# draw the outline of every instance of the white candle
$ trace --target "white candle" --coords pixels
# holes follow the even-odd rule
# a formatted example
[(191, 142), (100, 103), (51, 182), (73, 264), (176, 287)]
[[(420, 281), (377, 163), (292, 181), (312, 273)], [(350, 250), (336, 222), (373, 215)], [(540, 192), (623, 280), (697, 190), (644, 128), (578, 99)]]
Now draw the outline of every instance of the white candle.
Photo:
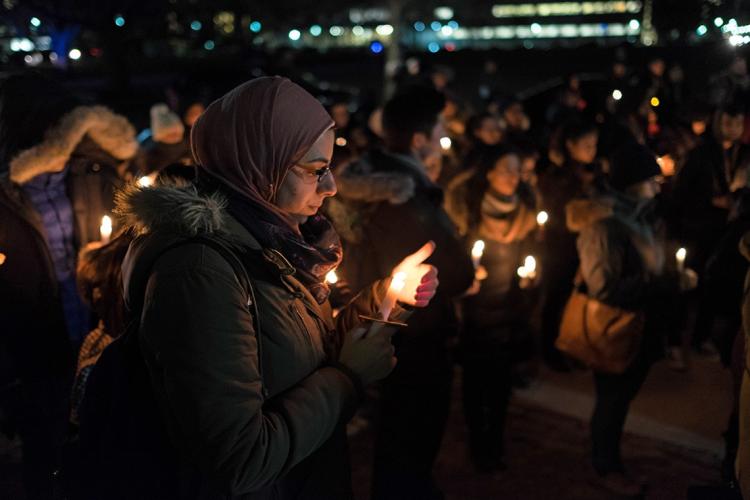
[(137, 184), (141, 187), (150, 187), (154, 185), (155, 180), (152, 176), (148, 175), (150, 176), (145, 176), (141, 177), (137, 180)]
[(483, 253), (485, 248), (485, 244), (483, 240), (477, 240), (473, 245), (471, 252), (473, 265), (476, 270), (479, 267)]
[(524, 262), (522, 266), (518, 268), (517, 273), (520, 278), (525, 278), (534, 279), (536, 276), (536, 272), (537, 266), (536, 259), (532, 256), (527, 256), (524, 260)]
[(685, 262), (687, 254), (687, 250), (684, 248), (679, 248), (677, 251), (675, 256), (676, 258), (677, 268), (679, 272), (684, 271), (685, 267)]
[(541, 211), (537, 214), (537, 218), (536, 218), (538, 225), (543, 227), (547, 222), (549, 218), (548, 213), (545, 211)]
[(112, 232), (112, 219), (106, 215), (102, 217), (102, 221), (100, 227), (100, 239), (103, 244), (107, 244), (110, 240)]
[(327, 273), (325, 278), (327, 283), (332, 285), (337, 283), (338, 281), (338, 277), (335, 271), (336, 270), (332, 270)]
[(524, 261), (524, 267), (528, 270), (530, 274), (535, 273), (536, 269), (536, 261), (534, 257), (532, 256), (527, 256)]
[(399, 293), (403, 290), (407, 276), (406, 272), (398, 272), (393, 276), (392, 281), (385, 297), (380, 307), (379, 314), (381, 319), (387, 321), (396, 303)]

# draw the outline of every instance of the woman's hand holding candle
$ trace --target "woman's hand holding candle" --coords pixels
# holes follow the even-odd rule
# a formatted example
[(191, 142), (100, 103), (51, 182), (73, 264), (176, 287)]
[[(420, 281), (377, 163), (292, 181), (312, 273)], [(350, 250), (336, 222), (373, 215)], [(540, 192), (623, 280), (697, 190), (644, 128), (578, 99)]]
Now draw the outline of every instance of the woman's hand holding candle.
[(437, 267), (424, 263), (432, 254), (437, 246), (431, 240), (414, 253), (408, 256), (399, 264), (395, 267), (392, 273), (394, 277), (399, 273), (403, 273), (403, 286), (396, 295), (397, 301), (412, 306), (421, 308), (426, 307), (434, 296), (439, 285)]

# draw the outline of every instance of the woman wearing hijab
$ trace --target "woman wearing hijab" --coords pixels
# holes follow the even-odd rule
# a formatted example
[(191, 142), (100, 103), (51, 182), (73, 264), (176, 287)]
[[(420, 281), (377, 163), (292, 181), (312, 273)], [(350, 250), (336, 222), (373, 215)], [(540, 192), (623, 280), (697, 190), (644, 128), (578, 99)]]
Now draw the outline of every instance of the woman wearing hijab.
[[(299, 86), (281, 77), (268, 77), (244, 83), (210, 105), (193, 126), (191, 141), (198, 174), (196, 185), (163, 185), (152, 188), (132, 188), (121, 197), (118, 211), (137, 234), (122, 267), (126, 304), (143, 303), (138, 336), (154, 394), (175, 458), (168, 466), (176, 469), (173, 483), (163, 480), (157, 498), (282, 498), (352, 498), (344, 425), (354, 412), (364, 386), (387, 375), (396, 364), (388, 330), (363, 334), (358, 315), (376, 316), (391, 280), (382, 280), (361, 293), (334, 320), (324, 278), (343, 258), (339, 239), (329, 222), (317, 212), (325, 199), (335, 194), (336, 186), (329, 167), (334, 142), (333, 122), (322, 106)], [(401, 269), (407, 271), (406, 285), (398, 298), (402, 303), (424, 308), (437, 289), (437, 270), (420, 262), (434, 249), (431, 243)], [(254, 294), (247, 293), (228, 259), (210, 245), (189, 239), (197, 236), (219, 241), (231, 248), (248, 272)], [(403, 317), (404, 309), (397, 305), (393, 315)]]

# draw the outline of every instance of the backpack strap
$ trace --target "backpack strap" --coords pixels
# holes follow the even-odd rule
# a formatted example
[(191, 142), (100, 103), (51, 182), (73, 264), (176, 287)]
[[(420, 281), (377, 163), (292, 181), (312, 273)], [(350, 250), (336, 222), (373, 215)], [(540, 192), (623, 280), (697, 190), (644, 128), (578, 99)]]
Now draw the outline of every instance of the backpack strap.
[[(258, 365), (261, 378), (262, 393), (264, 397), (268, 397), (268, 391), (263, 381), (262, 333), (261, 320), (255, 295), (253, 283), (242, 260), (231, 248), (229, 244), (222, 240), (205, 236), (196, 236), (172, 244), (166, 247), (156, 256), (146, 274), (150, 276), (156, 263), (161, 257), (172, 249), (191, 244), (198, 244), (207, 246), (217, 252), (232, 268), (234, 273), (247, 295), (246, 306), (250, 311), (255, 332), (258, 352)], [(139, 326), (146, 293), (139, 295), (138, 302), (128, 310), (130, 321)], [(248, 250), (256, 254), (259, 262), (263, 262), (263, 255), (261, 251), (255, 250)], [(126, 332), (139, 330), (137, 328), (127, 328)]]
[[(258, 354), (258, 364), (261, 381), (262, 393), (265, 399), (269, 396), (266, 386), (262, 381), (263, 377), (263, 366), (261, 324), (261, 320), (258, 308), (258, 303), (255, 296), (253, 284), (243, 260), (226, 244), (222, 240), (210, 238), (203, 236), (197, 236), (185, 242), (202, 244), (211, 248), (221, 255), (232, 267), (236, 276), (245, 290), (247, 295), (246, 307), (250, 310), (255, 331)], [(263, 262), (263, 255), (261, 251), (253, 250), (249, 250), (255, 254), (259, 262)]]

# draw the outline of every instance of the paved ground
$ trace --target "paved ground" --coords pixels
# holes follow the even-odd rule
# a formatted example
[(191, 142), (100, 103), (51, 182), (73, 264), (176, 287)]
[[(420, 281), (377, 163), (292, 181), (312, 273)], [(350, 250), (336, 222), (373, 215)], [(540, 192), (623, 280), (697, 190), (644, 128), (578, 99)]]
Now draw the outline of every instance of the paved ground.
[[(465, 446), (466, 432), (456, 390), (448, 429), (436, 468), (436, 475), (449, 500), (521, 499), (526, 500), (606, 500), (613, 498), (589, 483), (587, 418), (592, 404), (590, 375), (584, 372), (561, 374), (543, 371), (530, 389), (517, 392), (511, 407), (507, 432), (507, 470), (493, 475), (477, 475), (469, 463)], [(627, 461), (650, 478), (652, 487), (646, 498), (657, 500), (683, 500), (689, 486), (715, 483), (719, 477), (718, 469), (721, 439), (731, 400), (727, 373), (716, 363), (698, 360), (687, 373), (672, 372), (662, 364), (655, 366), (642, 392), (636, 400), (626, 427), (628, 433), (624, 440), (624, 454)], [(0, 439), (0, 499), (22, 500), (20, 489), (20, 451), (17, 444)], [(352, 440), (354, 482), (358, 500), (367, 500), (369, 488), (370, 455), (372, 434), (366, 429)], [(457, 370), (456, 389), (461, 371)]]
[[(562, 413), (589, 413), (587, 398), (589, 375), (582, 373), (561, 375), (543, 372), (541, 379), (533, 388), (515, 396), (510, 413), (507, 432), (507, 470), (490, 476), (475, 473), (468, 460), (465, 444), (466, 432), (456, 393), (448, 429), (436, 467), (436, 475), (449, 500), (521, 499), (526, 500), (603, 500), (614, 498), (591, 484), (587, 453), (589, 444), (586, 419), (567, 416)], [(721, 370), (718, 365), (706, 364), (692, 373), (676, 374), (661, 366), (657, 366), (642, 395), (636, 403), (627, 428), (640, 432), (637, 424), (661, 425), (676, 432), (677, 438), (683, 424), (686, 436), (693, 438), (693, 443), (717, 445), (726, 417), (722, 412), (727, 404), (723, 397), (723, 386), (715, 386), (712, 395), (708, 394), (712, 377), (720, 378)], [(712, 450), (689, 448), (656, 439), (652, 436), (640, 436), (628, 433), (624, 439), (624, 455), (627, 462), (650, 479), (651, 487), (646, 498), (662, 500), (685, 499), (688, 486), (717, 483), (719, 459)], [(368, 499), (369, 483), (369, 457), (372, 435), (366, 431), (353, 438), (354, 480), (358, 500)], [(545, 406), (567, 403), (566, 412), (552, 411), (533, 402), (539, 394), (574, 395), (570, 400), (544, 402)], [(666, 382), (661, 377), (671, 380), (674, 375), (683, 381), (665, 392), (661, 390)], [(718, 407), (696, 413), (694, 409), (711, 404)], [(712, 424), (703, 421), (709, 417), (719, 419)], [(687, 394), (697, 388), (699, 394)]]

